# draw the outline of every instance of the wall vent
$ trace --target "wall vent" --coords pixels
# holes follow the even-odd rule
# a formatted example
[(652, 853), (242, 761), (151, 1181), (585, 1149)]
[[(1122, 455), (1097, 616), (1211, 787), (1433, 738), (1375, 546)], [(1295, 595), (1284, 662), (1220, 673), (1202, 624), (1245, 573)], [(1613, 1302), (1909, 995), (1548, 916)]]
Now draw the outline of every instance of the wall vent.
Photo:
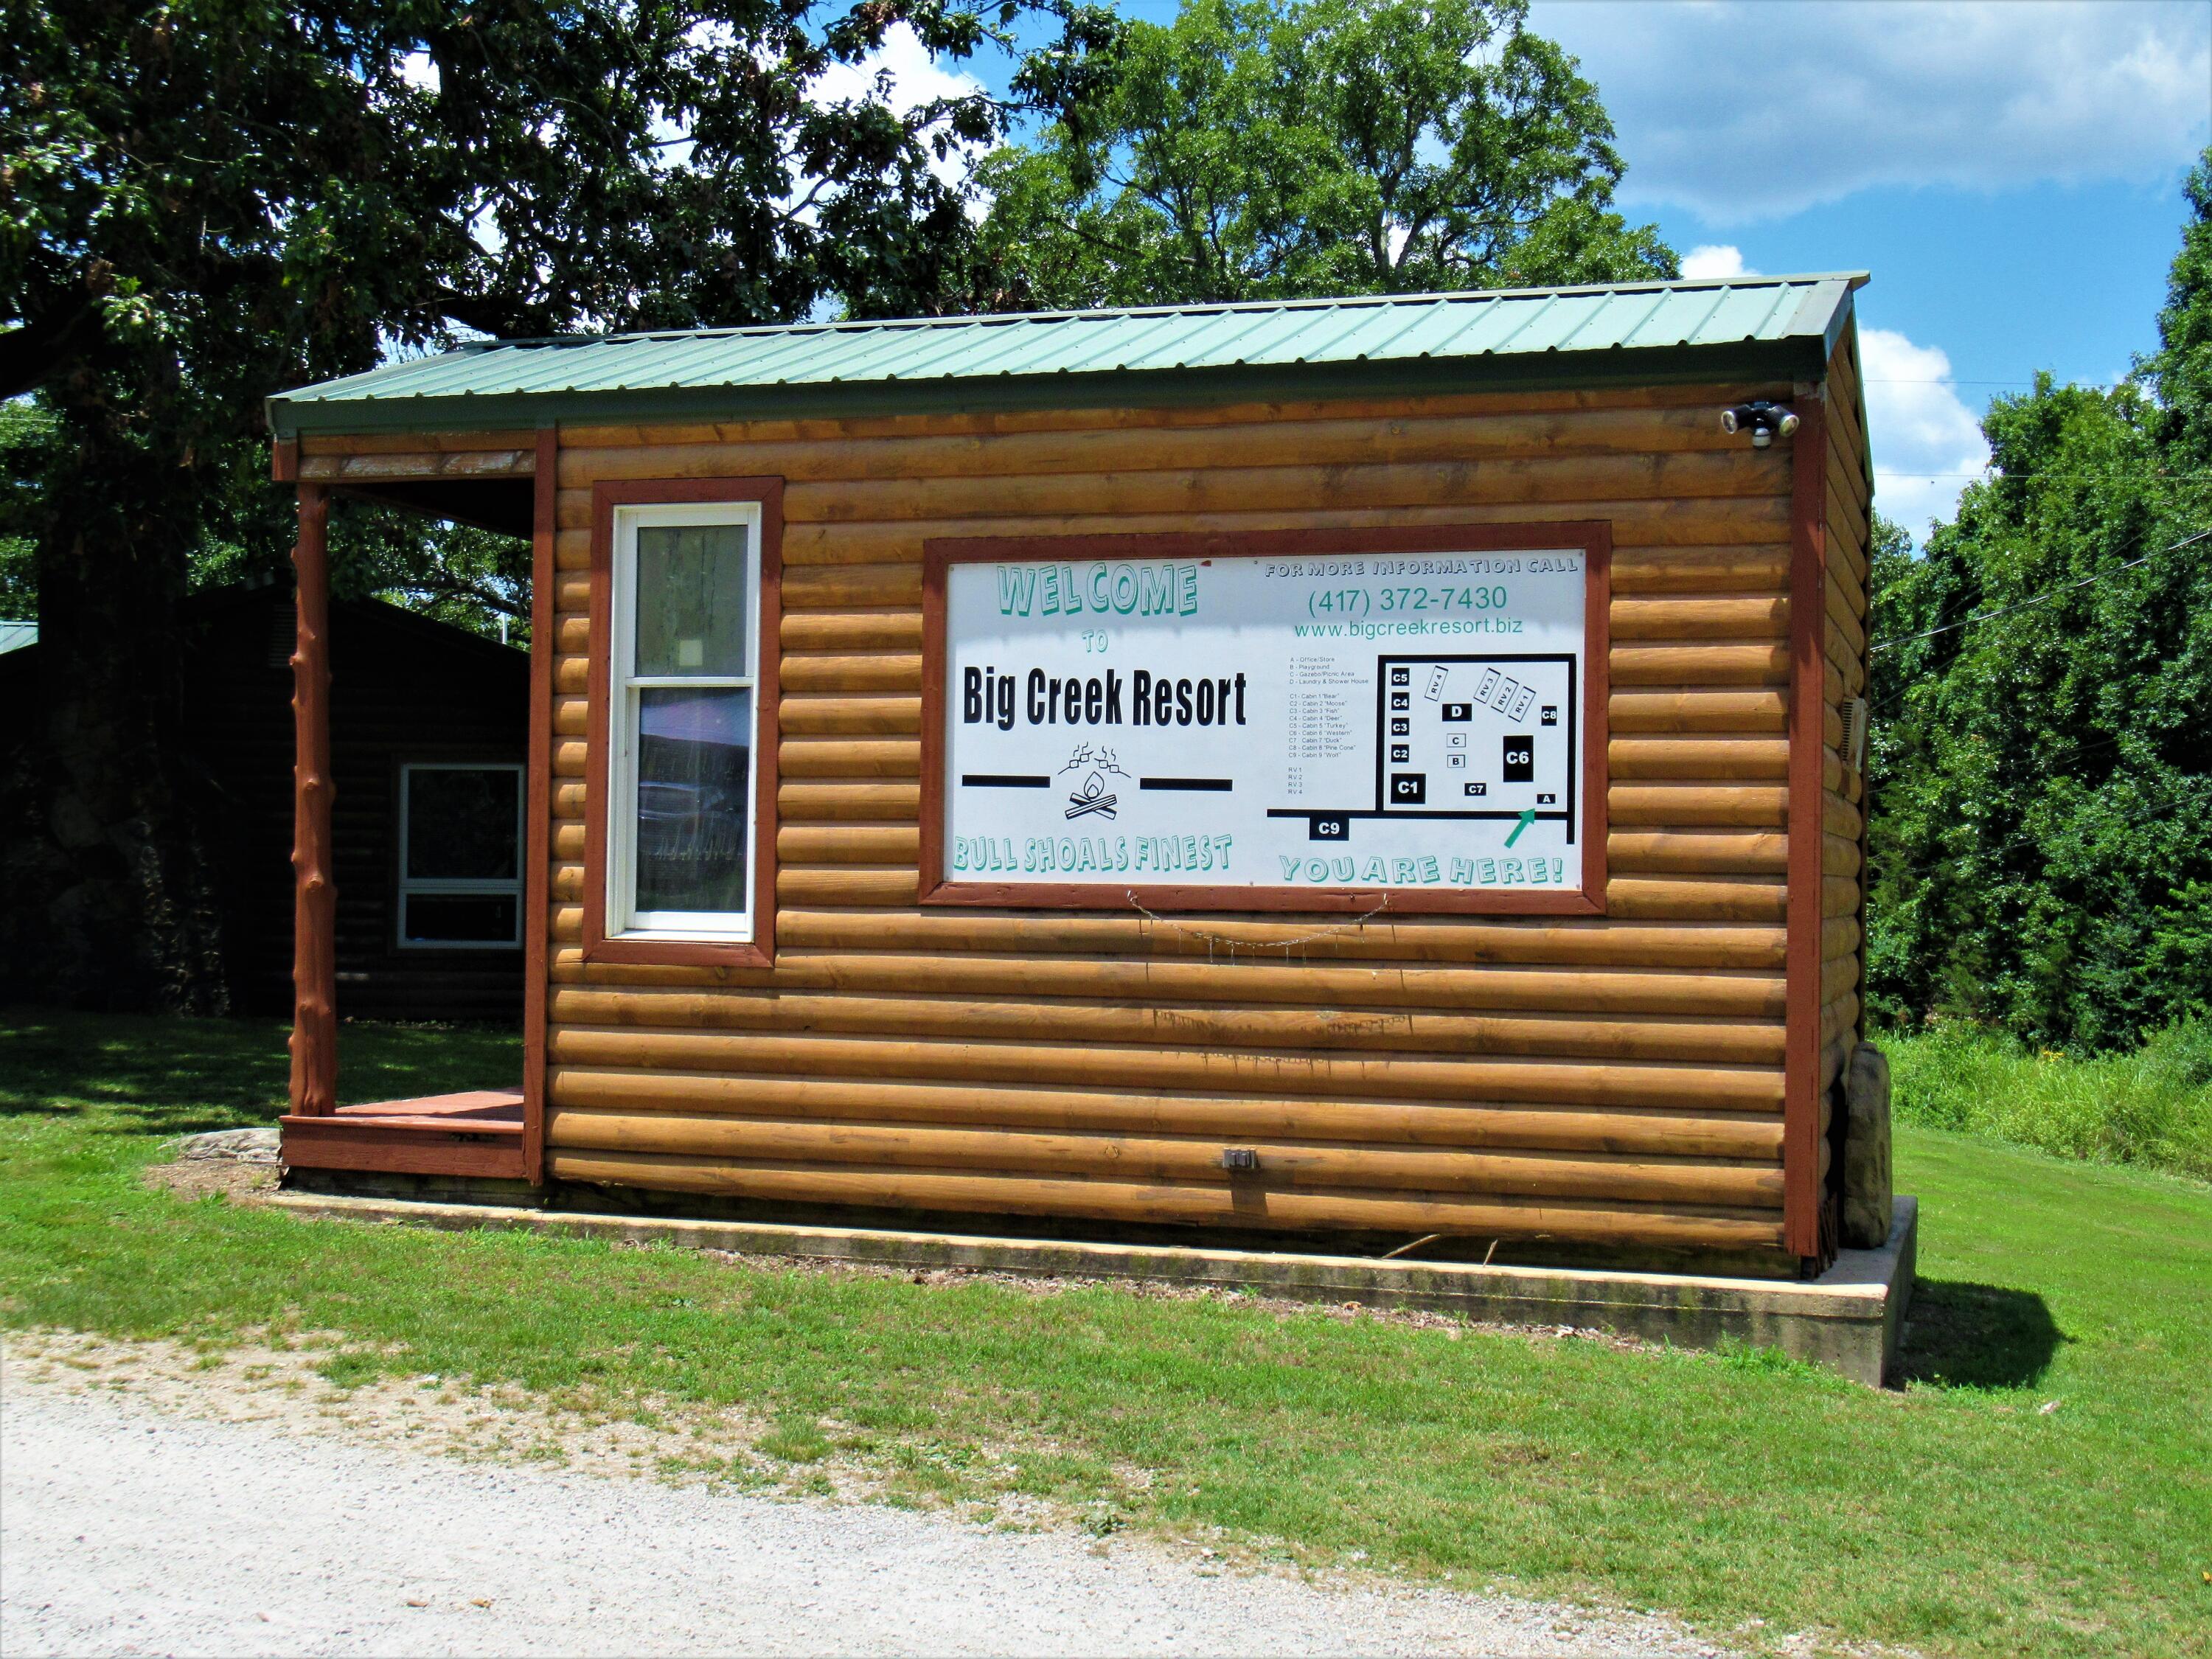
[(1868, 732), (1869, 705), (1865, 697), (1850, 697), (1844, 701), (1841, 710), (1843, 729), (1840, 752), (1844, 766), (1850, 771), (1863, 771)]

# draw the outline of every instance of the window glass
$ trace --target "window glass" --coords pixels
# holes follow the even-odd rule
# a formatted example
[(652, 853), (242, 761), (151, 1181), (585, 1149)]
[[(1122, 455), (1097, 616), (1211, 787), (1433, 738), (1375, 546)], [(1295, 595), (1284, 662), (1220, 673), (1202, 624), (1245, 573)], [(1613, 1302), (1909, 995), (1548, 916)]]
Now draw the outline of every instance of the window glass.
[(636, 532), (635, 674), (641, 678), (679, 676), (740, 677), (749, 675), (746, 526), (739, 523), (681, 526), (640, 526)]
[(520, 765), (422, 763), (404, 765), (401, 780), (400, 859), (398, 944), (410, 948), (514, 948), (520, 945), (524, 855), (520, 808), (525, 780)]
[(641, 912), (743, 912), (747, 907), (752, 692), (750, 689), (641, 689), (641, 692), (636, 791), (636, 909)]
[(410, 879), (512, 881), (520, 872), (517, 828), (520, 774), (512, 768), (416, 767), (410, 768), (404, 874)]

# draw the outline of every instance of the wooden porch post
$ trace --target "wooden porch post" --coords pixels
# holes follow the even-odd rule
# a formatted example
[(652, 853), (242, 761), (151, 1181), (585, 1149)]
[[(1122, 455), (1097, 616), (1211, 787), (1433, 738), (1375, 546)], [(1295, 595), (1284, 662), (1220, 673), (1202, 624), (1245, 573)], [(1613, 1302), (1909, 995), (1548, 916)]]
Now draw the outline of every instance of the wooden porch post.
[(546, 1053), (550, 870), (550, 756), (556, 616), (558, 432), (549, 424), (538, 428), (534, 468), (532, 629), (524, 930), (526, 975), (523, 1022), (524, 1156), (526, 1179), (541, 1185), (545, 1180)]
[(295, 1025), (290, 1039), (289, 1110), (296, 1115), (325, 1115), (336, 1111), (337, 1066), (335, 997), (335, 890), (332, 869), (332, 794), (329, 707), (327, 492), (323, 484), (301, 482), (298, 487), (299, 532), (295, 549), (296, 644), (292, 658), (295, 734)]

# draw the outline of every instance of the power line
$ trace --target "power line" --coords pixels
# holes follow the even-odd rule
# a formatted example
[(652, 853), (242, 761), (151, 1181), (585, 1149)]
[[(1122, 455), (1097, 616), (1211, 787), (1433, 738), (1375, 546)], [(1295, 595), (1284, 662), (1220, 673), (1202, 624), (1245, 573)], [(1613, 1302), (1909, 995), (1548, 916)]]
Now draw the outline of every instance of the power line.
[(2000, 482), (2051, 481), (2068, 482), (2091, 482), (2116, 477), (2168, 481), (2212, 478), (2212, 469), (2180, 471), (2113, 467), (2087, 471), (2011, 471), (1996, 468), (1994, 464), (1978, 471), (1923, 471), (1886, 466), (1877, 460), (1875, 468), (1877, 477), (1909, 479), (1961, 477)]
[[(1950, 376), (1935, 377), (1880, 377), (1861, 376), (1862, 384), (1869, 385), (1990, 386), (2033, 386), (2036, 383), (2033, 377), (1983, 378)], [(2052, 382), (2054, 388), (2076, 388), (2112, 391), (2122, 384), (2122, 380), (2096, 381), (2069, 380)]]
[(1962, 477), (1999, 482), (2052, 481), (2058, 482), (2093, 482), (2117, 477), (2159, 482), (2190, 481), (2212, 478), (2212, 469), (2174, 470), (2113, 465), (2094, 469), (2007, 471), (1993, 461), (1977, 471), (1929, 471), (1890, 466), (1878, 460), (1874, 463), (1876, 475), (1905, 479)]
[(2043, 592), (2015, 604), (1987, 611), (1976, 613), (1959, 621), (1898, 639), (1875, 642), (1868, 647), (1870, 654), (1944, 634), (1976, 623), (2013, 614), (2040, 605), (2063, 594), (2092, 586), (2121, 572), (2138, 567), (2156, 557), (2212, 538), (2212, 528), (2206, 528), (2114, 568)]

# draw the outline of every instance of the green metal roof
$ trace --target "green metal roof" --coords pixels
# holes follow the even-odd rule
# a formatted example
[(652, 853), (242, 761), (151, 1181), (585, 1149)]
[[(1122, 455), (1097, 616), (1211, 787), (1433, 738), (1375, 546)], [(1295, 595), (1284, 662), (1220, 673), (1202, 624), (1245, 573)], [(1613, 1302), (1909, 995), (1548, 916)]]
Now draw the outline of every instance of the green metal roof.
[(526, 427), (550, 421), (891, 412), (1402, 391), (1408, 392), (1703, 378), (1809, 378), (1823, 371), (1863, 272), (1692, 282), (715, 329), (484, 343), (281, 394), (268, 402), (275, 433)]

